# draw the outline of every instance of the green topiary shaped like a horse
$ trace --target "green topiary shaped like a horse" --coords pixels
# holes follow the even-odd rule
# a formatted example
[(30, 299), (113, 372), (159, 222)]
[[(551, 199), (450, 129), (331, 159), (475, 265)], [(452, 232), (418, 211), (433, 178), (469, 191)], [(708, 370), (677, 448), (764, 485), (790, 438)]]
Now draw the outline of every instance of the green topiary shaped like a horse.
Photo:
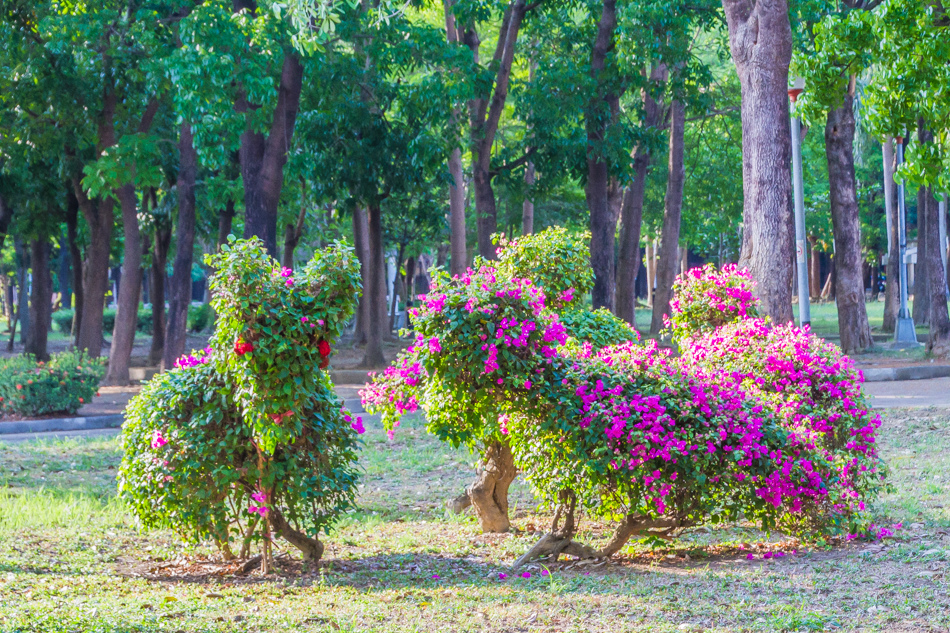
[(119, 476), (119, 489), (145, 527), (167, 527), (192, 540), (212, 537), (227, 559), (234, 556), (231, 543), (240, 543), (240, 555), (247, 558), (252, 543), (261, 542), (263, 569), (267, 571), (271, 539), (278, 535), (302, 551), (305, 562), (319, 560), (324, 548), (317, 535), (337, 516), (353, 506), (358, 478), (356, 463), (362, 420), (344, 411), (326, 372), (332, 345), (354, 311), (360, 288), (359, 264), (351, 248), (337, 244), (317, 253), (307, 265), (295, 271), (282, 267), (267, 254), (259, 240), (232, 239), (218, 253), (205, 259), (216, 271), (211, 280), (212, 304), (217, 315), (215, 331), (205, 352), (182, 357), (175, 368), (154, 378), (128, 406), (123, 435), (124, 456)]

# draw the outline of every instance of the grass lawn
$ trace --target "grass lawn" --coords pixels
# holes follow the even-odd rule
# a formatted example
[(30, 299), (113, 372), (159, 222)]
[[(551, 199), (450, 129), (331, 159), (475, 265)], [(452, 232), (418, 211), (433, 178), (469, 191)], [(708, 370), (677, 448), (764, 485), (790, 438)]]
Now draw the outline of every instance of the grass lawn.
[[(443, 500), (455, 496), (472, 477), (469, 456), (439, 443), (410, 419), (390, 443), (377, 423), (367, 426), (361, 511), (342, 520), (330, 536), (322, 570), (302, 576), (294, 559), (278, 559), (279, 574), (240, 574), (237, 566), (219, 563), (207, 545), (189, 546), (165, 532), (140, 532), (114, 493), (119, 450), (114, 438), (0, 444), (0, 632), (375, 631), (544, 631), (548, 632), (853, 630), (872, 631), (946, 631), (950, 623), (948, 572), (950, 536), (950, 412), (942, 410), (889, 411), (880, 441), (892, 472), (893, 491), (874, 505), (881, 525), (904, 523), (894, 538), (874, 543), (836, 543), (808, 548), (779, 535), (765, 535), (744, 526), (692, 529), (662, 551), (632, 543), (615, 562), (557, 567), (545, 576), (533, 568), (530, 578), (498, 578), (510, 562), (533, 543), (549, 517), (538, 513), (528, 490), (520, 484), (513, 487), (514, 518), (519, 534), (481, 535), (471, 515), (451, 516), (442, 509)], [(606, 527), (585, 523), (584, 539), (605, 538)], [(762, 559), (766, 551), (788, 553), (783, 558)]]

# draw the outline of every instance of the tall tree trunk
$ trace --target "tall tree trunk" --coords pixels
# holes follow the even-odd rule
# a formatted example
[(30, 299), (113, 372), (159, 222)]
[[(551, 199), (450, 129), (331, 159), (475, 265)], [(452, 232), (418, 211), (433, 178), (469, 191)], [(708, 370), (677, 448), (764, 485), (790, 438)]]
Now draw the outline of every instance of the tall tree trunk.
[[(625, 194), (621, 213), (620, 244), (616, 275), (615, 306), (616, 315), (635, 328), (636, 283), (641, 257), (640, 245), (642, 220), (646, 181), (651, 159), (649, 148), (639, 145), (633, 152), (633, 167), (634, 177)], [(661, 123), (662, 113), (662, 105), (653, 99), (648, 89), (644, 87), (641, 91), (641, 98), (644, 108), (644, 128), (656, 128)], [(665, 81), (668, 74), (666, 64), (657, 64), (652, 68), (649, 77), (651, 83)], [(648, 281), (648, 301), (652, 301), (652, 287)]]
[(809, 288), (810, 300), (817, 301), (820, 295), (821, 285), (820, 265), (821, 259), (821, 254), (818, 249), (816, 236), (812, 235), (807, 238), (810, 246), (809, 261)]
[[(298, 244), (303, 234), (306, 215), (306, 208), (303, 201), (295, 224), (286, 224), (285, 231), (283, 249), (283, 258), (282, 265), (287, 268), (293, 269), (294, 265), (294, 254)], [(303, 181), (301, 181), (302, 189), (303, 191)]]
[(362, 366), (368, 368), (382, 367), (386, 362), (383, 353), (382, 344), (386, 329), (386, 290), (385, 263), (382, 240), (381, 207), (377, 201), (368, 206), (369, 262), (369, 288), (365, 293), (368, 305), (367, 342)]
[(528, 190), (522, 205), (522, 235), (531, 235), (534, 231), (534, 205), (533, 196), (530, 189), (535, 183), (536, 173), (535, 163), (529, 161), (526, 166), (525, 177), (525, 183)]
[(900, 285), (899, 230), (896, 197), (896, 184), (894, 180), (895, 156), (894, 139), (889, 137), (883, 145), (884, 193), (888, 232), (888, 258), (886, 268), (885, 302), (882, 328), (883, 332), (894, 332), (900, 305)]
[(652, 308), (654, 302), (655, 294), (656, 266), (656, 254), (655, 239), (650, 239), (647, 244), (645, 257), (646, 261), (647, 283), (647, 305)]
[[(457, 147), (451, 151), (448, 161), (448, 167), (452, 179), (452, 183), (449, 188), (449, 201), (450, 205), (449, 216), (450, 240), (450, 273), (454, 276), (464, 274), (467, 264), (465, 202), (465, 192), (461, 149)], [(453, 0), (444, 0), (444, 10), (447, 41), (451, 44), (459, 44), (459, 34), (454, 13), (452, 9)], [(456, 120), (460, 113), (456, 110), (454, 114)]]
[[(470, 132), (473, 157), (472, 178), (475, 200), (478, 252), (485, 259), (492, 260), (496, 258), (495, 250), (490, 237), (497, 231), (497, 213), (494, 192), (492, 186), (491, 151), (507, 97), (516, 42), (527, 7), (525, 0), (510, 0), (501, 24), (492, 66), (495, 72), (494, 81), (488, 85), (488, 90), (469, 101), (471, 127)], [(474, 29), (465, 29), (463, 40), (472, 51), (477, 64), (480, 41)]]
[(0, 251), (2, 249), (10, 222), (11, 222), (13, 214), (13, 208), (7, 205), (2, 195), (0, 195)]
[(657, 267), (657, 285), (654, 297), (651, 326), (651, 332), (657, 334), (665, 327), (663, 317), (669, 314), (672, 286), (679, 265), (678, 250), (685, 176), (684, 154), (685, 136), (685, 107), (682, 101), (674, 99), (670, 105), (669, 164), (669, 173), (666, 192), (659, 261)]
[(20, 343), (25, 345), (29, 338), (29, 328), (30, 324), (29, 313), (29, 281), (30, 255), (25, 245), (20, 238), (14, 235), (14, 245), (15, 257), (17, 265), (16, 276), (17, 305), (15, 319), (7, 351), (13, 351), (14, 340), (16, 333), (16, 324), (19, 323), (20, 331)]
[(83, 272), (83, 298), (77, 346), (91, 357), (96, 358), (100, 356), (103, 342), (103, 312), (106, 294), (109, 288), (109, 267), (112, 231), (114, 219), (113, 201), (111, 196), (94, 201), (87, 198), (76, 178), (74, 182), (75, 193), (89, 228), (89, 243), (86, 250), (87, 254)]
[(162, 368), (166, 370), (173, 368), (176, 360), (185, 353), (187, 334), (187, 313), (191, 300), (192, 282), (191, 278), (195, 233), (195, 222), (197, 159), (191, 125), (186, 121), (181, 123), (179, 141), (180, 165), (177, 183), (178, 211), (176, 234), (176, 253), (170, 287), (169, 308), (167, 318), (165, 340), (162, 359)]
[(156, 226), (153, 244), (153, 262), (150, 271), (150, 296), (152, 307), (152, 338), (149, 356), (149, 365), (159, 365), (162, 359), (165, 342), (166, 323), (165, 302), (165, 287), (167, 256), (171, 240), (171, 225)]
[(70, 251), (67, 243), (66, 236), (61, 233), (59, 238), (60, 244), (58, 254), (58, 276), (60, 299), (60, 309), (70, 309), (72, 305), (71, 290), (70, 286), (71, 278), (70, 272), (71, 268), (71, 262)]
[(74, 341), (78, 345), (78, 338), (83, 310), (84, 300), (83, 275), (83, 266), (82, 255), (77, 241), (79, 202), (72, 187), (67, 187), (66, 210), (67, 240), (72, 266), (72, 283), (74, 298), (74, 316), (71, 331)]
[(117, 194), (119, 199), (123, 222), (124, 244), (122, 280), (119, 290), (113, 335), (108, 367), (104, 382), (109, 385), (128, 385), (130, 359), (136, 331), (139, 299), (142, 277), (142, 245), (140, 231), (138, 225), (138, 205), (133, 185), (127, 184), (118, 189)]
[(356, 254), (361, 266), (361, 274), (362, 290), (358, 303), (354, 341), (355, 345), (362, 345), (366, 343), (368, 337), (370, 296), (372, 285), (370, 273), (370, 259), (369, 230), (366, 212), (363, 208), (357, 207), (353, 211), (353, 230)]
[(922, 255), (928, 249), (931, 236), (929, 224), (924, 221), (924, 210), (932, 193), (925, 187), (920, 187), (917, 193), (917, 262), (914, 269), (912, 316), (916, 326), (929, 324), (930, 311), (931, 307), (930, 303), (931, 297), (928, 291), (930, 267), (926, 257)]
[[(244, 188), (245, 216), (245, 238), (255, 236), (260, 237), (271, 256), (277, 258), (277, 214), (280, 195), (283, 183), (283, 169), (287, 159), (287, 152), (291, 145), (302, 87), (303, 68), (296, 53), (285, 53), (278, 91), (278, 96), (269, 132), (266, 139), (263, 134), (252, 130), (250, 120), (242, 136), (239, 154)], [(247, 112), (256, 108), (242, 97), (235, 106), (239, 112)]]
[(235, 206), (233, 200), (226, 201), (225, 208), (219, 213), (218, 231), (218, 235), (216, 243), (217, 250), (220, 250), (223, 245), (227, 243), (228, 237), (232, 231), (233, 219), (235, 215)]
[(615, 247), (616, 219), (609, 208), (608, 189), (611, 181), (607, 159), (602, 148), (609, 127), (615, 115), (617, 96), (606, 93), (601, 75), (605, 68), (607, 57), (614, 45), (614, 33), (617, 22), (615, 0), (604, 0), (595, 38), (591, 49), (590, 72), (596, 87), (596, 93), (588, 105), (585, 120), (587, 139), (586, 155), (587, 163), (587, 177), (586, 198), (590, 215), (591, 245), (591, 266), (594, 276), (592, 295), (593, 308), (614, 309), (615, 271)]
[(793, 319), (791, 291), (793, 244), (790, 233), (791, 183), (789, 168), (790, 150), (788, 87), (788, 70), (793, 48), (787, 1), (757, 2), (750, 0), (722, 0), (728, 24), (730, 47), (741, 85), (741, 113), (743, 136), (743, 186), (744, 190), (743, 237), (740, 266), (749, 268), (757, 283), (756, 292), (763, 314), (771, 317), (776, 324), (785, 324)]
[[(926, 188), (923, 207), (918, 206), (918, 217), (921, 224), (926, 226), (927, 239), (924, 252), (918, 251), (918, 261), (925, 259), (925, 266), (928, 271), (925, 287), (918, 279), (919, 291), (915, 292), (915, 303), (918, 294), (926, 294), (929, 299), (930, 311), (928, 321), (930, 326), (927, 350), (938, 357), (944, 357), (950, 354), (950, 314), (948, 314), (947, 291), (945, 277), (935, 272), (942, 270), (941, 246), (937, 237), (939, 229), (939, 205), (933, 194), (933, 188)], [(928, 139), (924, 142), (933, 142), (928, 129)]]
[(865, 350), (873, 344), (866, 310), (858, 201), (857, 197), (853, 150), (855, 127), (853, 104), (856, 77), (852, 76), (840, 107), (830, 110), (827, 117), (825, 136), (829, 181), (831, 211), (837, 264), (836, 287), (836, 299), (841, 350), (848, 354)]
[(48, 330), (51, 317), (52, 297), (52, 281), (50, 267), (50, 242), (44, 237), (31, 240), (31, 252), (32, 284), (30, 300), (28, 335), (25, 345), (25, 353), (34, 355), (38, 360), (45, 361), (49, 359), (48, 346)]

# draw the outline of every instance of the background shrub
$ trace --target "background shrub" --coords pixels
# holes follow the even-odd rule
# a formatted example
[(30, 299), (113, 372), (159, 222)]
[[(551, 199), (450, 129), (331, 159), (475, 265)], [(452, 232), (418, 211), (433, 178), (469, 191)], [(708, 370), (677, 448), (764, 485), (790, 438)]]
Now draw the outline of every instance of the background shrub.
[[(74, 309), (63, 309), (52, 313), (53, 330), (67, 334), (71, 332), (74, 315)], [(137, 331), (144, 334), (151, 334), (153, 325), (152, 323), (153, 319), (151, 307), (140, 305), (138, 310), (137, 321)], [(115, 324), (116, 310), (110, 308), (103, 311), (103, 331), (106, 335), (111, 336)]]
[(26, 417), (50, 414), (74, 414), (86, 403), (91, 401), (105, 372), (105, 359), (90, 359), (77, 352), (64, 352), (53, 355), (47, 363), (38, 362), (30, 354), (0, 360), (0, 411)]

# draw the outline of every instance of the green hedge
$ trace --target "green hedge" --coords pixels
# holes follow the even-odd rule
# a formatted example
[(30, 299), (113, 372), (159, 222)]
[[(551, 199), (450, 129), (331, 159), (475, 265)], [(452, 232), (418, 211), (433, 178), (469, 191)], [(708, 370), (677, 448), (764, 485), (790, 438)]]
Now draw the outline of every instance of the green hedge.
[(105, 359), (89, 359), (77, 352), (64, 352), (52, 356), (48, 363), (37, 362), (30, 354), (0, 360), (0, 412), (11, 413), (26, 417), (55, 413), (74, 414), (85, 403), (91, 401), (105, 372)]
[[(213, 312), (210, 305), (203, 304), (199, 306), (189, 306), (187, 325), (189, 331), (202, 332), (210, 328), (213, 322)], [(74, 310), (70, 309), (63, 309), (53, 313), (52, 318), (54, 330), (63, 333), (71, 332)], [(153, 315), (151, 307), (139, 306), (137, 321), (137, 331), (144, 334), (151, 334), (153, 327)], [(109, 335), (113, 332), (116, 313), (116, 309), (106, 309), (103, 313), (103, 331)]]

